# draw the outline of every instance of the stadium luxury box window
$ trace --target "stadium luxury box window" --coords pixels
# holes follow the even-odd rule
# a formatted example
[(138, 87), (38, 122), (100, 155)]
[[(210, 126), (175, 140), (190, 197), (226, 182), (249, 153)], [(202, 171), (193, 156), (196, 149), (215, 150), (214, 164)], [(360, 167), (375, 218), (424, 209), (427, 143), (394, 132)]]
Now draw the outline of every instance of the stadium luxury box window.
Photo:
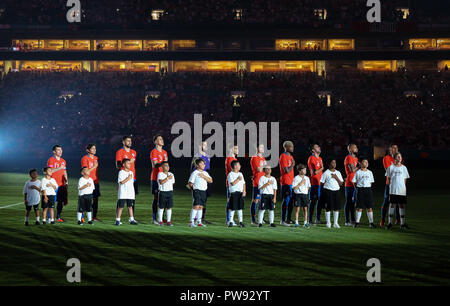
[(312, 61), (289, 61), (283, 62), (283, 61), (279, 63), (282, 69), (282, 70), (289, 71), (306, 71), (313, 72), (314, 70), (314, 62)]
[(251, 61), (250, 64), (250, 71), (253, 72), (260, 72), (281, 71), (282, 69), (278, 61), (273, 62), (265, 61)]
[(277, 50), (285, 51), (298, 50), (300, 46), (299, 41), (300, 40), (292, 39), (277, 39), (275, 45)]
[(19, 66), (20, 70), (57, 70), (55, 71), (62, 70), (72, 70), (74, 71), (81, 70), (82, 65), (81, 61), (22, 61)]
[(174, 62), (174, 68), (175, 72), (182, 71), (202, 71), (206, 70), (205, 63), (202, 61), (176, 61), (178, 62)]
[(131, 62), (130, 70), (135, 71), (151, 71), (158, 72), (159, 70), (159, 66), (160, 66), (158, 62)]
[(40, 49), (40, 41), (37, 39), (14, 39), (12, 42), (12, 46), (16, 51), (23, 50), (36, 50)]
[(322, 50), (326, 50), (326, 40), (322, 39), (303, 39), (305, 40), (301, 40), (301, 47), (300, 45), (301, 50), (318, 50), (316, 51)]
[(117, 71), (124, 70), (128, 67), (125, 66), (127, 66), (125, 62), (117, 61), (101, 61), (99, 62), (98, 63), (98, 70), (101, 71)]
[(141, 51), (142, 49), (142, 40), (120, 40), (119, 43), (119, 50), (122, 51)]
[(41, 43), (41, 49), (46, 50), (56, 51), (65, 49), (64, 48), (64, 40), (42, 40)]
[(96, 50), (103, 51), (117, 51), (118, 49), (118, 41), (116, 40), (96, 40), (95, 45)]
[(196, 41), (194, 40), (173, 40), (172, 44), (173, 46), (173, 50), (192, 50), (196, 48)]
[(413, 39), (409, 39), (409, 42), (410, 50), (422, 50), (433, 49), (435, 46), (435, 40), (434, 40), (430, 38), (415, 38)]
[(146, 51), (167, 51), (168, 49), (168, 40), (144, 40), (143, 43), (143, 50)]
[(237, 71), (237, 62), (235, 61), (208, 61), (207, 64), (207, 71), (220, 71), (233, 72)]
[(65, 43), (65, 49), (69, 50), (82, 51), (88, 51), (91, 49), (90, 46), (90, 41), (88, 40), (66, 40)]
[(436, 44), (438, 49), (450, 50), (450, 38), (440, 38), (436, 40)]
[(328, 42), (328, 50), (338, 50), (336, 51), (345, 50), (354, 50), (354, 39), (329, 39)]
[(371, 71), (395, 71), (396, 69), (396, 61), (384, 60), (386, 61), (362, 61), (358, 63), (358, 68), (362, 70)]

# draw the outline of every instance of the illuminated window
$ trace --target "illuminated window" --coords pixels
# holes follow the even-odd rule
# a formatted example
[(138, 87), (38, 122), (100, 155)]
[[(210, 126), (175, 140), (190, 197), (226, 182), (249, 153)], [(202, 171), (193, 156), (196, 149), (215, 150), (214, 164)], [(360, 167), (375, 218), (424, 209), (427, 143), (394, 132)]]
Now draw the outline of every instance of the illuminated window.
[(160, 9), (154, 9), (156, 10), (152, 10), (151, 15), (152, 20), (160, 20), (162, 15), (164, 14), (164, 10)]
[(331, 50), (354, 50), (354, 39), (332, 39), (328, 40), (328, 49)]
[(36, 39), (16, 39), (12, 41), (12, 43), (14, 48), (21, 48), (27, 50), (38, 50), (40, 47), (40, 41)]
[(96, 50), (107, 51), (114, 51), (118, 50), (118, 41), (116, 40), (97, 40), (96, 43)]
[(327, 18), (327, 10), (323, 8), (316, 8), (318, 9), (314, 9), (314, 15), (320, 20), (326, 20)]
[(44, 50), (52, 50), (52, 51), (56, 50), (60, 50), (64, 49), (64, 41), (62, 40), (42, 40), (41, 43), (41, 48)]
[(276, 42), (276, 50), (287, 50), (285, 51), (294, 50), (298, 50), (299, 46), (299, 40), (291, 39), (277, 39)]
[(363, 70), (374, 71), (391, 71), (396, 67), (393, 67), (393, 65), (391, 61), (362, 61), (362, 68)]
[(280, 64), (278, 61), (274, 62), (264, 61), (251, 61), (250, 64), (250, 71), (253, 72), (263, 72), (278, 71), (282, 71)]
[(126, 68), (126, 64), (125, 62), (115, 61), (100, 61), (98, 65), (98, 69), (101, 71), (114, 71), (125, 70)]
[(421, 50), (432, 49), (433, 47), (433, 40), (430, 38), (426, 38), (420, 39), (420, 38), (418, 39), (410, 39), (409, 42), (410, 50)]
[(119, 41), (119, 49), (122, 51), (138, 51), (142, 50), (142, 41), (140, 40), (123, 40)]
[(314, 68), (314, 65), (313, 61), (286, 61), (284, 65), (284, 70), (289, 71), (309, 71), (313, 72)]
[(205, 70), (203, 61), (177, 61), (174, 66), (176, 72), (181, 71), (203, 71)]
[(326, 46), (325, 42), (327, 42), (323, 39), (307, 39), (305, 40), (301, 40), (300, 46), (301, 50), (308, 50), (312, 51), (316, 50), (317, 51), (322, 50), (326, 50), (325, 46)]
[(147, 51), (164, 51), (168, 50), (168, 40), (144, 40), (144, 50)]
[(437, 48), (440, 49), (450, 49), (450, 38), (441, 38), (437, 39), (436, 44), (437, 42)]
[(82, 64), (81, 66), (81, 61), (24, 61), (20, 63), (20, 70), (72, 70), (77, 71), (81, 70)]
[(233, 9), (234, 16), (234, 20), (242, 20), (243, 16), (243, 10), (241, 9)]
[(407, 20), (410, 14), (410, 9), (408, 8), (398, 8), (396, 9), (399, 14), (400, 14), (401, 18), (405, 20), (406, 18)]
[(173, 46), (174, 50), (185, 50), (194, 49), (196, 48), (196, 44), (195, 40), (174, 40), (173, 42)]
[(210, 71), (220, 71), (233, 72), (237, 71), (237, 62), (233, 61), (208, 61), (207, 64), (207, 70)]
[(88, 40), (70, 40), (66, 41), (67, 50), (84, 50), (89, 51), (90, 49), (90, 41)]
[(158, 72), (159, 70), (159, 63), (157, 62), (132, 62), (131, 65), (130, 69), (133, 71), (151, 71)]

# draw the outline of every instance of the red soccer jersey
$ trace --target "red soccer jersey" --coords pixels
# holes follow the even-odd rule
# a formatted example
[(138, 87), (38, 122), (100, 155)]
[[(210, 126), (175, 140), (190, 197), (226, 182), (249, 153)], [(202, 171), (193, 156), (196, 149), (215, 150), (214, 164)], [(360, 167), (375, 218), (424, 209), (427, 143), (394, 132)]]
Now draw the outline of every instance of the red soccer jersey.
[(53, 156), (48, 159), (47, 166), (54, 169), (57, 168), (63, 167), (64, 168), (60, 170), (55, 172), (55, 171), (52, 172), (52, 176), (50, 177), (54, 178), (59, 187), (63, 185), (65, 181), (64, 174), (66, 170), (66, 165), (67, 167), (66, 161), (62, 158), (58, 159), (54, 156)]
[[(150, 158), (152, 162), (160, 163), (165, 160), (168, 160), (168, 156), (166, 151), (164, 150), (162, 150), (160, 151), (155, 148), (151, 151), (150, 156)], [(152, 181), (156, 181), (157, 179), (158, 173), (162, 171), (162, 167), (156, 167), (158, 168), (153, 167), (152, 170), (151, 175), (151, 179)]]
[(307, 165), (311, 174), (310, 181), (311, 185), (315, 185), (319, 186), (320, 184), (321, 177), (323, 173), (323, 170), (322, 170), (314, 175), (312, 175), (312, 170), (317, 170), (323, 167), (323, 162), (321, 156), (317, 157), (313, 155), (311, 155), (308, 159)]
[[(391, 155), (386, 155), (383, 159), (383, 165), (385, 169), (389, 168), (390, 166), (390, 165), (394, 164), (395, 160), (394, 159)], [(389, 182), (388, 178), (386, 176), (386, 184), (390, 183)]]
[(354, 157), (349, 154), (350, 155), (347, 155), (344, 161), (344, 165), (346, 174), (347, 176), (345, 182), (345, 187), (354, 187), (354, 182), (353, 184), (352, 180), (356, 172), (351, 172), (348, 166), (348, 165), (352, 164), (356, 167), (358, 163), (358, 158), (356, 157)]
[[(92, 158), (87, 154), (81, 158), (81, 166), (89, 168), (89, 169), (93, 167), (96, 160), (98, 163), (98, 158), (99, 157), (95, 156)], [(89, 177), (93, 180), (95, 184), (98, 184), (99, 182), (97, 174), (97, 169), (99, 168), (94, 168), (96, 169), (91, 170), (89, 174)]]
[(229, 172), (231, 172), (231, 162), (238, 159), (234, 158), (236, 157), (229, 156), (227, 157), (226, 158), (225, 162), (226, 178), (226, 185), (228, 188), (228, 180), (227, 180)]
[(294, 163), (294, 159), (292, 155), (288, 155), (287, 153), (282, 153), (279, 160), (281, 177), (280, 178), (280, 185), (292, 185), (294, 177), (294, 169), (293, 169), (288, 173), (285, 172), (284, 168), (289, 167)]
[[(123, 147), (116, 152), (116, 162), (118, 161), (122, 162), (124, 158), (132, 160), (131, 159), (133, 158), (134, 160), (131, 164), (130, 170), (133, 172), (134, 179), (136, 180), (137, 178), (135, 168), (135, 161), (137, 157), (137, 155), (136, 151), (132, 149), (131, 148), (129, 152), (127, 152)], [(124, 167), (120, 168), (123, 169), (123, 168)]]
[(260, 176), (257, 175), (259, 174), (264, 174), (264, 172), (262, 171), (258, 172), (257, 168), (259, 167), (263, 167), (265, 163), (265, 158), (257, 155), (254, 155), (251, 159), (250, 164), (251, 162), (251, 166), (253, 177), (253, 187), (257, 187), (258, 185)]

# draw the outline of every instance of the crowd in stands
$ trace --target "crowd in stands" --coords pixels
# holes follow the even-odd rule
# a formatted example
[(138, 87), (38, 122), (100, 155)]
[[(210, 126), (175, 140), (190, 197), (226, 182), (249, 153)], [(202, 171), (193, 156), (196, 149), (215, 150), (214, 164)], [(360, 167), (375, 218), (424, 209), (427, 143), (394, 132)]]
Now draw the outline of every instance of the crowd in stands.
[[(243, 23), (252, 24), (289, 24), (304, 25), (310, 27), (328, 26), (338, 24), (348, 24), (354, 22), (366, 21), (367, 0), (283, 0), (255, 1), (245, 0), (241, 1), (233, 0), (226, 1), (208, 0), (107, 0), (85, 1), (81, 0), (81, 16), (83, 24), (108, 25), (117, 25), (125, 27), (130, 27), (152, 23), (217, 24)], [(2, 0), (0, 4), (0, 24), (67, 24), (66, 17), (67, 8), (65, 0)], [(409, 16), (404, 16), (402, 12), (397, 9), (406, 5), (410, 1), (397, 0), (393, 1), (381, 1), (382, 7), (382, 20), (389, 22), (415, 22), (426, 23), (449, 22), (449, 14), (441, 14), (446, 9), (441, 7), (445, 1), (438, 1), (428, 2), (414, 1)], [(159, 20), (152, 20), (152, 10), (163, 10)], [(321, 18), (315, 9), (326, 9), (326, 19)]]
[[(244, 122), (253, 121), (280, 122), (280, 141), (291, 138), (298, 144), (317, 142), (331, 150), (343, 150), (350, 141), (369, 146), (395, 142), (403, 148), (424, 149), (450, 149), (449, 117), (450, 113), (449, 96), (450, 73), (446, 72), (382, 72), (374, 73), (354, 71), (350, 72), (328, 73), (326, 79), (313, 73), (218, 73), (182, 72), (161, 74), (153, 72), (49, 72), (24, 71), (8, 73), (0, 83), (0, 127), (3, 136), (10, 136), (15, 149), (25, 152), (47, 154), (49, 144), (60, 143), (67, 149), (79, 152), (89, 142), (116, 147), (122, 135), (132, 134), (136, 145), (152, 147), (152, 134), (161, 133), (168, 143), (177, 135), (171, 135), (172, 124), (180, 120), (193, 124), (194, 113), (203, 114), (203, 122), (216, 121), (223, 124), (236, 116), (232, 109), (239, 105), (239, 119)], [(236, 90), (245, 91), (245, 96), (234, 103), (230, 93)], [(330, 92), (330, 106), (327, 106), (327, 98), (318, 97), (318, 92)], [(159, 92), (159, 97), (146, 99), (146, 92)], [(413, 92), (416, 97), (406, 97), (404, 92)]]

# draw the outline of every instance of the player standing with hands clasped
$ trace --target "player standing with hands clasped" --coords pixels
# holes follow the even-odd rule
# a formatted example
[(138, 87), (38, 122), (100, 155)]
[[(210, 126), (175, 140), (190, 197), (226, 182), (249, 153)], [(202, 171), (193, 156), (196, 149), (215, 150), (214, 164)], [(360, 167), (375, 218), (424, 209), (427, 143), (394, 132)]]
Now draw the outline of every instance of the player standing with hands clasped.
[(228, 227), (233, 227), (234, 223), (234, 215), (236, 210), (238, 213), (238, 221), (240, 227), (246, 227), (243, 223), (243, 218), (244, 198), (246, 195), (246, 184), (243, 175), (240, 171), (241, 167), (240, 163), (236, 160), (231, 162), (231, 166), (232, 170), (228, 175), (227, 179), (229, 184), (229, 207), (230, 211)]

